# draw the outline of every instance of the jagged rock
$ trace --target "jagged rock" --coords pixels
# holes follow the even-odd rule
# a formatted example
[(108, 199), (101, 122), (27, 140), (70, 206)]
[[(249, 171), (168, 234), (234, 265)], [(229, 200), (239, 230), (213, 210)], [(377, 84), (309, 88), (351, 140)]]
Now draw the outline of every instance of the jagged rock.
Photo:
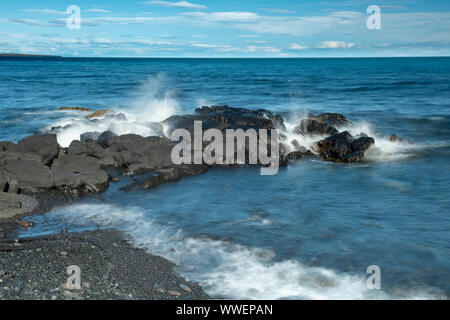
[(317, 156), (310, 150), (305, 149), (307, 148), (301, 147), (301, 149), (296, 151), (291, 152), (285, 157), (289, 160), (299, 159), (302, 158), (314, 158)]
[(355, 139), (347, 131), (343, 131), (345, 132), (335, 134), (325, 139), (318, 142), (319, 151), (321, 156), (323, 160), (339, 162), (358, 162), (362, 160), (364, 156), (364, 152), (373, 144), (375, 143), (374, 139), (370, 137), (362, 137)]
[(324, 123), (321, 123), (315, 120), (311, 119), (305, 119), (301, 120), (300, 124), (294, 128), (294, 133), (298, 134), (307, 135), (313, 134), (318, 135), (330, 135), (334, 134), (338, 132), (335, 128), (328, 125)]
[(215, 128), (220, 130), (231, 129), (237, 129), (239, 128), (245, 130), (252, 128), (256, 130), (263, 129), (271, 129), (280, 128), (285, 129), (283, 118), (269, 111), (261, 109), (256, 111), (240, 108), (233, 108), (226, 106), (216, 106), (208, 107), (204, 106), (204, 107), (196, 109), (194, 114), (186, 115), (175, 115), (163, 121), (163, 123), (169, 127), (169, 135), (176, 129), (183, 128), (193, 132), (194, 121), (202, 121), (203, 129), (206, 130), (211, 128)]
[(82, 155), (74, 155), (68, 154), (55, 160), (52, 165), (51, 169), (54, 179), (54, 184), (56, 188), (75, 192), (80, 191), (85, 193), (92, 192), (99, 192), (105, 190), (108, 185), (108, 176), (106, 172), (102, 170), (99, 163), (93, 158)]
[(326, 113), (316, 116), (310, 113), (310, 118), (324, 124), (329, 125), (327, 126), (338, 127), (347, 126), (352, 124), (348, 119), (347, 121), (346, 117), (340, 114), (334, 113)]
[(53, 185), (52, 175), (49, 168), (37, 160), (12, 160), (0, 166), (0, 169), (6, 177), (8, 183), (16, 184), (19, 189), (23, 191), (34, 192), (50, 189)]

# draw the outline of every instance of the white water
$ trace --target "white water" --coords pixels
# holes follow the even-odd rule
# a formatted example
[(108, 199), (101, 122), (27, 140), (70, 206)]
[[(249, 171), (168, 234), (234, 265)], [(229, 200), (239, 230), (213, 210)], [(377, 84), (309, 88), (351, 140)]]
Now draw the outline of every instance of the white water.
[(131, 133), (146, 136), (159, 135), (151, 127), (151, 122), (159, 122), (179, 112), (180, 109), (179, 104), (176, 100), (172, 91), (163, 89), (168, 87), (167, 82), (167, 78), (161, 74), (156, 75), (158, 76), (150, 77), (140, 87), (134, 95), (134, 98), (128, 107), (115, 110), (110, 110), (109, 114), (93, 119), (87, 119), (88, 112), (63, 111), (67, 116), (44, 129), (47, 133), (52, 127), (61, 126), (63, 128), (56, 131), (58, 142), (63, 147), (68, 147), (73, 140), (80, 140), (80, 135), (87, 132), (103, 132), (108, 130), (113, 132), (118, 135), (129, 134)]
[[(214, 240), (193, 238), (185, 235), (183, 230), (160, 225), (149, 218), (152, 210), (139, 207), (120, 207), (108, 204), (80, 204), (58, 209), (48, 213), (49, 217), (65, 224), (88, 229), (94, 227), (114, 227), (122, 230), (130, 235), (135, 245), (146, 248), (152, 253), (160, 255), (177, 263), (181, 274), (191, 280), (199, 281), (211, 296), (239, 299), (394, 299), (399, 297), (390, 296), (381, 290), (367, 290), (366, 285), (365, 274), (355, 275), (336, 272), (327, 268), (311, 267), (294, 260), (275, 261), (273, 251), (261, 248), (255, 248)], [(403, 292), (401, 297), (411, 299), (430, 299), (435, 297), (425, 292)]]

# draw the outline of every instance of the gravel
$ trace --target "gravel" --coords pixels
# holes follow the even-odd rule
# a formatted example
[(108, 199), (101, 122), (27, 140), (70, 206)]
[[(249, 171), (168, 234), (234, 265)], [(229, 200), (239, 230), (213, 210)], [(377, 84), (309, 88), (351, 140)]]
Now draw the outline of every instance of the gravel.
[[(134, 247), (121, 232), (114, 230), (97, 230), (78, 233), (63, 233), (41, 237), (27, 238), (5, 242), (0, 242), (0, 299), (12, 300), (109, 299), (135, 299), (139, 300), (166, 299), (210, 299), (198, 283), (187, 281), (174, 271), (175, 264), (161, 257), (150, 254), (143, 249)], [(70, 265), (80, 267), (81, 289), (70, 289), (67, 285), (67, 269)]]

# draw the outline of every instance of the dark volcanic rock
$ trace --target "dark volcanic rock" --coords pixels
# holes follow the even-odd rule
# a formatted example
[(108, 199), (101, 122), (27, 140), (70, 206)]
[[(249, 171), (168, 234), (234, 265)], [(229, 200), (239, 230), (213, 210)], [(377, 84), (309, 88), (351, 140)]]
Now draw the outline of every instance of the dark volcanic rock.
[(310, 114), (310, 118), (319, 122), (320, 123), (325, 124), (329, 126), (336, 127), (340, 127), (353, 124), (348, 120), (347, 121), (346, 117), (340, 114), (332, 113), (325, 113), (317, 116)]
[(174, 143), (170, 142), (168, 139), (154, 136), (145, 138), (141, 136), (132, 134), (129, 134), (111, 138), (106, 141), (106, 146), (113, 156), (116, 166), (127, 167), (131, 164), (141, 164), (149, 168), (154, 169), (165, 167), (172, 165), (171, 153)]
[[(15, 185), (23, 191), (36, 192), (40, 189), (46, 190), (51, 188), (53, 185), (52, 175), (49, 168), (36, 160), (11, 160), (0, 167), (0, 169), (6, 177), (8, 185)], [(11, 190), (7, 191), (11, 193)]]
[(86, 143), (87, 141), (92, 140), (101, 143), (106, 143), (106, 141), (110, 138), (115, 137), (118, 135), (113, 132), (108, 130), (109, 131), (99, 132), (90, 132), (84, 133), (80, 135), (80, 140), (82, 143)]
[(54, 179), (54, 184), (56, 188), (72, 192), (79, 191), (88, 193), (89, 192), (99, 192), (105, 190), (108, 185), (108, 176), (106, 172), (102, 170), (99, 163), (92, 158), (81, 155), (72, 155), (68, 154), (55, 160), (52, 165), (51, 169)]
[(0, 171), (0, 192), (7, 192), (8, 182), (7, 177), (5, 173), (6, 172)]
[(201, 174), (207, 171), (208, 167), (205, 165), (182, 165), (178, 166), (173, 167), (156, 170), (157, 175), (152, 176), (142, 183), (141, 188), (144, 189), (151, 189), (156, 187), (163, 183), (168, 182), (172, 182), (180, 180), (183, 177)]
[(323, 160), (339, 162), (358, 162), (362, 160), (364, 156), (364, 152), (375, 142), (373, 138), (363, 136), (359, 138), (355, 139), (347, 131), (343, 131), (345, 132), (335, 134), (325, 139), (318, 142), (319, 151), (321, 156)]
[(280, 128), (285, 129), (283, 117), (274, 114), (269, 111), (261, 109), (256, 111), (240, 108), (233, 108), (226, 106), (216, 106), (208, 107), (204, 106), (195, 110), (195, 114), (187, 115), (179, 115), (173, 116), (163, 121), (163, 123), (169, 126), (169, 136), (172, 131), (178, 128), (183, 128), (193, 132), (194, 121), (202, 121), (203, 130), (214, 128), (221, 130), (230, 129), (237, 129), (239, 128), (245, 130), (252, 128), (257, 130), (262, 129), (271, 129)]
[(294, 160), (304, 158), (313, 158), (317, 157), (312, 151), (304, 149), (306, 150), (304, 151), (295, 151), (291, 152), (285, 156), (287, 160)]
[(68, 155), (84, 155), (95, 159), (100, 165), (105, 166), (118, 166), (118, 165), (114, 157), (113, 153), (109, 150), (105, 148), (100, 144), (94, 141), (90, 140), (86, 141), (84, 144), (79, 141), (75, 140), (70, 145), (67, 151)]
[(9, 146), (7, 151), (11, 151), (22, 154), (26, 154), (35, 156), (39, 161), (46, 165), (50, 165), (57, 156), (59, 152), (60, 147), (57, 141), (56, 135), (52, 134), (48, 134), (42, 136), (38, 135), (30, 136), (26, 138), (19, 141), (15, 147)]
[(334, 134), (338, 132), (335, 128), (328, 125), (324, 123), (319, 122), (315, 120), (309, 119), (303, 119), (298, 126), (294, 128), (294, 133), (299, 134), (307, 135), (311, 134), (320, 135), (330, 135)]

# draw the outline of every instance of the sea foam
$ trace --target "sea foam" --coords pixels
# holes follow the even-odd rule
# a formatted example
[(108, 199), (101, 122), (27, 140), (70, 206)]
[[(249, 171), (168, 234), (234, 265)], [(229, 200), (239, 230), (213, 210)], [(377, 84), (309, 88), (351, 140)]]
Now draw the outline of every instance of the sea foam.
[[(294, 260), (276, 261), (274, 252), (264, 248), (252, 247), (216, 240), (187, 236), (183, 230), (160, 224), (151, 219), (151, 209), (129, 206), (124, 207), (110, 204), (78, 204), (56, 209), (46, 215), (47, 220), (43, 227), (42, 233), (49, 233), (62, 226), (68, 226), (72, 230), (79, 230), (97, 228), (117, 228), (128, 234), (135, 245), (148, 249), (153, 254), (157, 254), (175, 262), (178, 266), (178, 271), (189, 280), (199, 281), (211, 296), (235, 299), (395, 299), (399, 298), (414, 299), (430, 299), (437, 298), (425, 290), (405, 292), (400, 296), (393, 296), (381, 290), (369, 290), (366, 286), (365, 274), (360, 275), (348, 274), (321, 267), (313, 267)], [(58, 223), (57, 227), (52, 221)]]

